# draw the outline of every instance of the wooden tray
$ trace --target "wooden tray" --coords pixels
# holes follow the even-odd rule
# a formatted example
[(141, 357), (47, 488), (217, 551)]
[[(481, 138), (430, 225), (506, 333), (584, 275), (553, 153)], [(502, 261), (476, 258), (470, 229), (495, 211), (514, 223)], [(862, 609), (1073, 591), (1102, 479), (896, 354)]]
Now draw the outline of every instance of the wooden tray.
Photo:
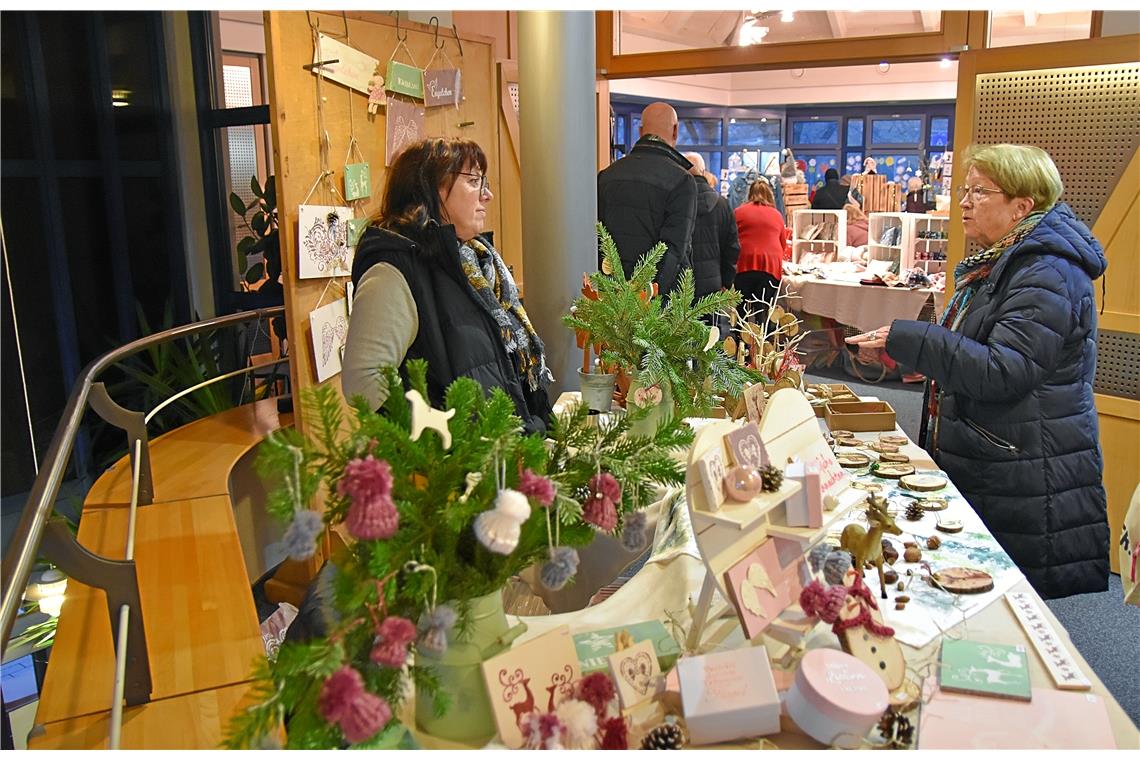
[(825, 418), (829, 429), (841, 429), (859, 432), (884, 431), (894, 431), (896, 424), (896, 412), (887, 401), (866, 401), (864, 402), (853, 402), (829, 403), (825, 405)]

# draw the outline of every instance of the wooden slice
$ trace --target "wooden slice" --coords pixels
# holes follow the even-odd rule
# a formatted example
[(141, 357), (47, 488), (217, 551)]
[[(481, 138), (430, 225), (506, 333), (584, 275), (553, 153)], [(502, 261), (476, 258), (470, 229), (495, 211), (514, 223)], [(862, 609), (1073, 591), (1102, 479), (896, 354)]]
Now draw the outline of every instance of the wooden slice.
[(882, 492), (883, 488), (882, 484), (871, 482), (865, 482), (854, 480), (852, 480), (850, 487), (870, 493), (878, 493)]
[(933, 573), (933, 579), (928, 577), (927, 581), (952, 593), (963, 594), (969, 594), (984, 593), (994, 588), (993, 577), (984, 571), (972, 568), (962, 567), (949, 567)]
[(918, 500), (919, 506), (926, 512), (937, 512), (945, 510), (949, 504), (945, 497), (930, 497)]
[(900, 446), (906, 445), (910, 440), (904, 435), (888, 433), (881, 433), (879, 437), (880, 442)]
[(884, 452), (881, 453), (879, 458), (881, 462), (901, 464), (906, 464), (910, 462), (909, 456), (900, 453)]
[(870, 456), (857, 452), (844, 452), (837, 455), (837, 460), (841, 467), (848, 468), (858, 468), (868, 466), (871, 462)]
[[(866, 444), (866, 448), (881, 454), (885, 453), (890, 454), (894, 454), (898, 452), (899, 446), (894, 444), (879, 442), (881, 441), (871, 441)], [(907, 457), (905, 461), (910, 461)]]
[(842, 438), (854, 438), (855, 434), (851, 431), (840, 429), (836, 430), (831, 430), (830, 433), (832, 437), (837, 439)]
[(878, 477), (896, 479), (915, 473), (915, 468), (909, 464), (899, 464), (890, 463), (886, 464), (881, 464), (873, 473)]
[(837, 445), (851, 447), (864, 447), (865, 443), (859, 439), (851, 437), (852, 438), (836, 438), (835, 441)]
[(964, 526), (961, 520), (953, 519), (940, 519), (937, 520), (935, 528), (938, 530), (947, 533), (957, 533), (962, 531)]
[(947, 485), (947, 479), (939, 475), (923, 474), (914, 474), (900, 479), (900, 485), (909, 490), (921, 492), (930, 492), (940, 490)]

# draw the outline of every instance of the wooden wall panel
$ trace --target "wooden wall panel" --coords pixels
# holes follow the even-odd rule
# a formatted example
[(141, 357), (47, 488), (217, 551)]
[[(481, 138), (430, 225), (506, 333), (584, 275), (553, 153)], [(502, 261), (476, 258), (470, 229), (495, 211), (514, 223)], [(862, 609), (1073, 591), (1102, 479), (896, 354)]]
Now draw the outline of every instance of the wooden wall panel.
[[(310, 21), (326, 34), (343, 37), (347, 23), (349, 45), (387, 63), (398, 43), (395, 20), (380, 12), (318, 13), (271, 11), (266, 13), (267, 63), (270, 90), (287, 325), (290, 338), (291, 376), (295, 395), (316, 384), (309, 315), (312, 310), (341, 296), (347, 278), (298, 280), (298, 209), (321, 171), (316, 96), (317, 78), (302, 66), (313, 61), (314, 43)], [(492, 193), (500, 195), (499, 156), (498, 93), (495, 85), (493, 40), (469, 33), (461, 33), (463, 57), (450, 29), (442, 28), (439, 37), (448, 56), (461, 68), (464, 100), (459, 109), (444, 107), (426, 109), (425, 126), (430, 136), (462, 136), (477, 141), (488, 155)], [(372, 171), (372, 197), (364, 204), (369, 215), (377, 212), (386, 174), (384, 148), (386, 122), (383, 110), (369, 119), (365, 95), (325, 79), (322, 86), (325, 127), (329, 136), (329, 167), (339, 190), (343, 191), (343, 166), (350, 136), (350, 114), (360, 148)], [(431, 56), (436, 39), (430, 26), (401, 20), (400, 27), (417, 65), (424, 66)], [(497, 232), (502, 225), (501, 204), (491, 203), (487, 224)], [(317, 192), (309, 203), (334, 203), (332, 198)], [(325, 381), (340, 390), (338, 375)], [(471, 126), (459, 128), (459, 121), (474, 121)], [(302, 430), (305, 422), (298, 414), (297, 425)]]

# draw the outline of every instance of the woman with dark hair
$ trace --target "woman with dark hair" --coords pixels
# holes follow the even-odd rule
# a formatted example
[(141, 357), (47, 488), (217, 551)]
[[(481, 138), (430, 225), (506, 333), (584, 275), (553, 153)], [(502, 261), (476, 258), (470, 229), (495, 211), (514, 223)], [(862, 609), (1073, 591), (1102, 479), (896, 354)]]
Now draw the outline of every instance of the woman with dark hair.
[(485, 389), (502, 388), (511, 398), (527, 432), (544, 432), (552, 410), (545, 388), (553, 379), (545, 361), (544, 347), (519, 299), (515, 282), (485, 229), (486, 205), (493, 197), (487, 182), (487, 159), (482, 149), (471, 140), (435, 138), (415, 143), (400, 154), (388, 171), (380, 213), (363, 235), (356, 249), (352, 272), (355, 294), (342, 365), (342, 387), (347, 398), (361, 394), (373, 408), (379, 408), (388, 397), (379, 366), (403, 367), (409, 358), (428, 360), (428, 387), (431, 405), (441, 408), (446, 387), (461, 375), (478, 380)]
[(756, 323), (766, 318), (766, 309), (758, 304), (762, 301), (769, 301), (776, 295), (782, 275), (782, 256), (788, 238), (782, 215), (775, 208), (774, 194), (771, 187), (765, 179), (758, 179), (749, 188), (748, 200), (734, 210), (738, 230), (740, 249), (734, 286), (743, 296), (740, 309), (743, 316), (746, 309), (754, 313)]

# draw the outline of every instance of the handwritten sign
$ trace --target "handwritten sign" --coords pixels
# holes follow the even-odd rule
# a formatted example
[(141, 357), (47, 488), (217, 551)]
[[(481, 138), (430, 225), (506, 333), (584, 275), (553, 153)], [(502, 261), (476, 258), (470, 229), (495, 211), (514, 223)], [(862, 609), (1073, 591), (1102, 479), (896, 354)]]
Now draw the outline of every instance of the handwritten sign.
[(460, 100), (461, 84), (461, 70), (453, 69), (428, 69), (423, 72), (424, 92), (425, 106), (453, 105), (457, 106)]
[(403, 94), (419, 100), (424, 99), (424, 85), (423, 70), (410, 65), (391, 60), (388, 63), (385, 89), (390, 92)]
[(424, 113), (418, 105), (398, 98), (390, 98), (387, 105), (386, 116), (386, 165), (390, 166), (403, 149), (423, 138), (425, 134), (424, 125)]
[(320, 45), (314, 52), (313, 63), (331, 60), (338, 61), (312, 70), (313, 75), (319, 74), (324, 77), (367, 95), (369, 94), (368, 84), (376, 68), (380, 64), (378, 60), (331, 37), (319, 34)]

